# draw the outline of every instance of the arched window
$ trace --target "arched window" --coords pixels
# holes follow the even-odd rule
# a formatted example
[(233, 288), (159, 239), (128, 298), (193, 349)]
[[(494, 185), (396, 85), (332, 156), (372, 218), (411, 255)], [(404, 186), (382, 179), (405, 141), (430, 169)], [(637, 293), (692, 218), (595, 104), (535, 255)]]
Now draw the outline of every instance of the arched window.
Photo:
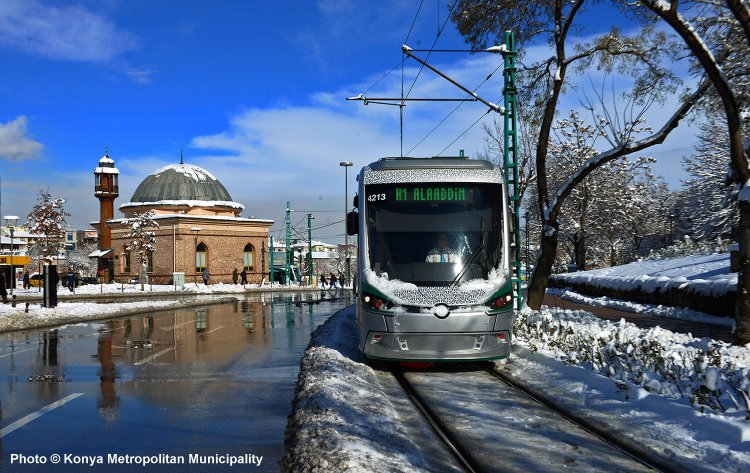
[(247, 244), (244, 249), (244, 269), (247, 271), (253, 270), (254, 262), (254, 249), (251, 244)]
[(196, 273), (202, 272), (203, 269), (207, 267), (207, 246), (202, 242), (196, 246)]

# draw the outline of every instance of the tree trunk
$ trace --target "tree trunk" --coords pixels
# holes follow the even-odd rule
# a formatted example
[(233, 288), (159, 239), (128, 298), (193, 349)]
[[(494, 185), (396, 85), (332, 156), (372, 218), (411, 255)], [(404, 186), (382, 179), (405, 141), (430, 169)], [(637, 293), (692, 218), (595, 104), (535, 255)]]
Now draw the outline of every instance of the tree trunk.
[(557, 230), (558, 224), (547, 223), (546, 228), (555, 230), (543, 231), (541, 236), (540, 247), (541, 253), (533, 272), (531, 281), (528, 287), (527, 303), (528, 307), (534, 310), (540, 310), (551, 272), (557, 253)]
[[(750, 255), (748, 251), (750, 248), (750, 201), (740, 200), (739, 203), (740, 217), (739, 230), (739, 253), (740, 267), (738, 273), (738, 280), (736, 302), (736, 329), (733, 338), (734, 345), (744, 345), (750, 343), (750, 319), (741, 315), (744, 314), (750, 314), (750, 300), (747, 296), (750, 292)], [(744, 293), (744, 298), (740, 295)]]
[[(713, 56), (687, 19), (682, 17), (677, 10), (677, 2), (672, 3), (668, 9), (662, 2), (652, 0), (640, 0), (649, 8), (671, 26), (683, 39), (690, 50), (701, 65), (722, 101), (727, 121), (731, 162), (736, 175), (735, 179), (743, 187), (747, 186), (750, 175), (750, 168), (743, 148), (741, 122), (739, 116), (739, 108), (733, 90)], [(750, 203), (740, 201), (740, 235), (738, 241), (740, 249), (740, 267), (736, 297), (737, 301), (735, 314), (737, 327), (734, 338), (735, 343), (742, 344), (750, 342), (750, 247), (750, 233), (747, 229), (750, 224)], [(750, 29), (743, 23), (750, 15), (742, 3), (730, 0), (727, 4), (743, 27), (746, 35), (750, 35)]]
[(575, 241), (575, 260), (577, 271), (586, 271), (586, 254), (585, 235), (586, 234), (582, 233), (578, 235)]

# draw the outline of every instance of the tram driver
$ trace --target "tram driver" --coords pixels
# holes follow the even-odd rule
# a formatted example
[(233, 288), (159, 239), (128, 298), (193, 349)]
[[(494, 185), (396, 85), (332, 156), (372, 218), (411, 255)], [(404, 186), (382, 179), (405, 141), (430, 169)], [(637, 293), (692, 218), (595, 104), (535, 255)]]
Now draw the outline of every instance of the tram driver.
[(425, 259), (426, 262), (433, 263), (452, 263), (461, 262), (454, 250), (448, 246), (448, 237), (444, 234), (439, 234), (435, 247), (429, 251)]

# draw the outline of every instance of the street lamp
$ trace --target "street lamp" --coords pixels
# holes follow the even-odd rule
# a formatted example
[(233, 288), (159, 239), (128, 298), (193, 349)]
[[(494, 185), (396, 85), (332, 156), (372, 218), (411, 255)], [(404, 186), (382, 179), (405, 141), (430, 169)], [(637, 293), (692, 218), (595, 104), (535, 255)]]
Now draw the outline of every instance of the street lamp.
[(15, 284), (15, 269), (13, 263), (13, 246), (14, 230), (15, 222), (20, 218), (17, 216), (10, 215), (4, 217), (10, 232), (11, 243), (10, 254), (11, 277), (10, 292), (11, 296), (13, 296), (13, 291)]
[[(345, 248), (346, 274), (347, 281), (351, 283), (350, 264), (348, 242), (348, 235), (346, 221), (347, 223), (348, 205), (348, 167), (352, 166), (352, 163), (348, 161), (343, 161), (345, 162), (340, 162), (340, 166), (344, 167), (345, 171), (345, 201), (344, 224)], [(342, 288), (344, 286), (342, 283)]]
[(194, 240), (194, 253), (195, 257), (194, 282), (197, 288), (197, 270), (198, 266), (197, 249), (197, 242), (198, 234), (201, 230), (201, 228), (196, 226), (197, 227), (191, 227), (190, 230), (191, 231), (195, 233)]

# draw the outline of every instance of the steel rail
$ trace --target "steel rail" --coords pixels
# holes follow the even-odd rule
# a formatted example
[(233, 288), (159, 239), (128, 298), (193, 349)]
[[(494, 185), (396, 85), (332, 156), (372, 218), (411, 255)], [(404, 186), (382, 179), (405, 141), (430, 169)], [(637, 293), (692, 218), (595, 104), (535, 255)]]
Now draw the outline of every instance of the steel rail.
[(482, 367), (487, 373), (511, 387), (523, 393), (532, 399), (583, 430), (596, 437), (606, 444), (619, 451), (636, 461), (652, 469), (668, 473), (684, 471), (679, 466), (657, 456), (648, 453), (644, 448), (632, 443), (626, 442), (612, 434), (607, 428), (592, 421), (563, 409), (549, 399), (544, 398), (526, 387), (514, 381), (503, 374), (492, 369), (489, 363), (483, 363)]
[(465, 448), (445, 426), (420, 395), (416, 391), (403, 374), (401, 368), (393, 367), (390, 371), (416, 408), (422, 415), (436, 434), (447, 447), (454, 457), (467, 472), (476, 473), (482, 473), (484, 471)]

